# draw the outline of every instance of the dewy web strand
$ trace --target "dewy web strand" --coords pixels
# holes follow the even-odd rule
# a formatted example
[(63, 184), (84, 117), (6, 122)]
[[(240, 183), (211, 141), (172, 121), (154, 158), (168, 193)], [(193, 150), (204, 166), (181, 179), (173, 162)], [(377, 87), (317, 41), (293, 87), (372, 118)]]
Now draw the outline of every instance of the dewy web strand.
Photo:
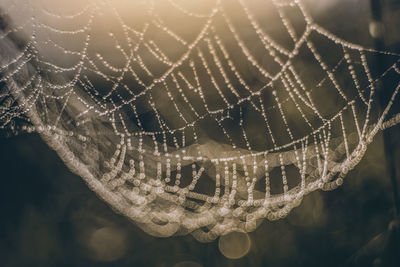
[[(377, 51), (345, 41), (316, 23), (302, 1), (195, 1), (191, 4), (177, 0), (135, 1), (131, 2), (99, 0), (73, 1), (57, 11), (50, 0), (19, 0), (0, 3), (2, 21), (0, 38), (0, 121), (2, 129), (39, 133), (73, 172), (81, 176), (96, 193), (116, 210), (134, 221), (149, 234), (157, 236), (192, 234), (201, 241), (210, 241), (220, 235), (235, 231), (253, 231), (263, 218), (274, 220), (285, 217), (309, 193), (319, 189), (332, 190), (341, 185), (347, 172), (358, 164), (376, 133), (400, 122), (399, 114), (391, 114), (391, 108), (398, 100), (400, 55), (387, 51)], [(390, 88), (392, 95), (382, 110), (378, 107), (376, 96), (377, 85), (389, 79), (398, 81)], [(374, 57), (379, 54), (386, 57), (389, 63), (385, 72), (379, 74), (374, 67)]]

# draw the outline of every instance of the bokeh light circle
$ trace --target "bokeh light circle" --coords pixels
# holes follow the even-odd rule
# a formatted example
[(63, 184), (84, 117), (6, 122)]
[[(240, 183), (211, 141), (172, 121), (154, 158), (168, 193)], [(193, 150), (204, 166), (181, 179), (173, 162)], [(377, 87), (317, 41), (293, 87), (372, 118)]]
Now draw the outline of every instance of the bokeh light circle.
[(224, 235), (219, 238), (218, 246), (220, 251), (226, 258), (231, 259), (238, 259), (244, 257), (250, 251), (251, 245), (251, 241), (249, 236), (247, 233), (237, 232), (231, 232), (230, 234)]

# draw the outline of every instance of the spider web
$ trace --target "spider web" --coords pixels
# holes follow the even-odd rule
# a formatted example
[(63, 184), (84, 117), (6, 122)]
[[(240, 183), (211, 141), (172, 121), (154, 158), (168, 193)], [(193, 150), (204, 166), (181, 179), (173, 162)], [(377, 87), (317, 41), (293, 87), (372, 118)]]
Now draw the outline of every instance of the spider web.
[[(39, 1), (20, 0), (1, 3), (0, 76), (2, 82), (0, 100), (0, 125), (13, 131), (39, 132), (70, 169), (82, 177), (95, 192), (116, 210), (136, 222), (145, 232), (157, 236), (192, 233), (198, 240), (209, 241), (232, 231), (253, 231), (263, 217), (273, 221), (284, 217), (301, 202), (303, 196), (318, 189), (331, 190), (341, 185), (347, 172), (358, 164), (376, 133), (399, 122), (400, 115), (389, 115), (399, 89), (397, 84), (388, 89), (392, 96), (381, 109), (376, 92), (386, 80), (399, 81), (399, 54), (377, 51), (345, 41), (316, 24), (300, 1), (262, 1), (255, 3), (247, 1), (202, 1), (191, 3), (181, 0), (155, 1), (83, 1), (64, 4), (43, 0)], [(387, 67), (383, 74), (373, 68), (376, 55), (384, 56)]]

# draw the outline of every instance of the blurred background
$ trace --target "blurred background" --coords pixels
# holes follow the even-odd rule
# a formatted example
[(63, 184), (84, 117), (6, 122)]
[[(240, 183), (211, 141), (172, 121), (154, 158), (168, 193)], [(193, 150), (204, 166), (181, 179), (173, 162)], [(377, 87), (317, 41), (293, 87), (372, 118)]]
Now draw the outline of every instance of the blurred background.
[[(274, 222), (264, 221), (255, 231), (245, 235), (233, 235), (221, 238), (209, 243), (200, 243), (190, 236), (166, 238), (155, 238), (142, 231), (126, 218), (117, 214), (91, 191), (81, 178), (71, 173), (53, 151), (35, 134), (23, 134), (11, 137), (4, 133), (0, 134), (0, 167), (1, 171), (0, 202), (0, 255), (4, 266), (201, 266), (399, 266), (399, 253), (398, 227), (393, 221), (395, 214), (392, 196), (393, 188), (389, 177), (382, 133), (377, 135), (360, 164), (348, 174), (342, 186), (331, 192), (315, 192), (305, 197), (301, 205), (293, 210), (285, 219)], [(371, 47), (384, 45), (385, 50), (400, 52), (400, 1), (390, 0), (375, 1), (363, 0), (331, 0), (327, 1), (307, 0), (306, 4), (317, 22), (325, 28), (349, 41)], [(385, 130), (389, 133), (388, 145), (392, 148), (391, 160), (396, 163), (397, 173), (400, 173), (400, 125)], [(381, 16), (376, 16), (376, 9), (370, 10), (373, 2), (379, 2)]]

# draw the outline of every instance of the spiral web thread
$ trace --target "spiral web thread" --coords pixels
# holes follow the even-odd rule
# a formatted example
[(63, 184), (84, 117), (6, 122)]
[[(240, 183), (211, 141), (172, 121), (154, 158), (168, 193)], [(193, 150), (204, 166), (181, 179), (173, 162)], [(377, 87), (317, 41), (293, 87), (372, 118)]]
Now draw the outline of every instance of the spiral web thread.
[[(384, 80), (399, 81), (399, 54), (372, 50), (344, 41), (315, 23), (300, 1), (269, 1), (270, 12), (277, 16), (273, 24), (280, 29), (278, 34), (265, 24), (263, 15), (245, 0), (229, 1), (217, 0), (198, 12), (188, 7), (185, 1), (136, 1), (135, 6), (143, 18), (130, 26), (115, 1), (87, 1), (81, 11), (65, 15), (44, 7), (42, 1), (20, 1), (1, 3), (2, 18), (20, 16), (25, 20), (1, 24), (0, 50), (1, 62), (0, 122), (2, 127), (19, 131), (38, 132), (49, 145), (55, 149), (70, 169), (82, 177), (94, 191), (116, 210), (133, 220), (148, 233), (157, 236), (192, 233), (198, 240), (209, 241), (232, 231), (253, 231), (262, 217), (274, 220), (284, 217), (301, 202), (303, 196), (318, 189), (331, 190), (342, 184), (343, 178), (361, 159), (376, 133), (399, 122), (399, 115), (388, 116), (400, 88), (396, 83), (392, 88), (392, 96), (382, 111), (376, 102), (377, 88)], [(385, 56), (390, 63), (384, 73), (376, 73), (372, 67), (375, 54)], [(189, 31), (175, 26), (160, 9), (164, 8), (188, 24)], [(98, 25), (105, 13), (111, 14), (116, 26), (108, 33)], [(105, 53), (99, 42), (110, 45)]]

